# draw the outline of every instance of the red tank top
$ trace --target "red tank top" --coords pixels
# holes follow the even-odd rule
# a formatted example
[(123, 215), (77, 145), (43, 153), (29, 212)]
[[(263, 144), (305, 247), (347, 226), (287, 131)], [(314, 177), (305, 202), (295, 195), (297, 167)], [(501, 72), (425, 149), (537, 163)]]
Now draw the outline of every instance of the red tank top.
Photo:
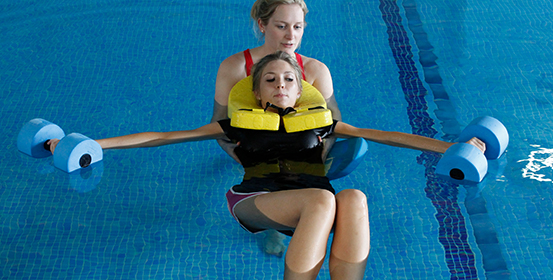
[[(251, 54), (249, 49), (248, 49), (244, 51), (244, 55), (246, 62), (246, 68), (247, 76), (250, 76), (251, 74), (251, 69), (254, 64), (253, 61)], [(302, 76), (303, 80), (306, 80), (303, 63), (301, 56), (297, 53), (295, 53), (296, 59), (298, 63), (302, 70)]]

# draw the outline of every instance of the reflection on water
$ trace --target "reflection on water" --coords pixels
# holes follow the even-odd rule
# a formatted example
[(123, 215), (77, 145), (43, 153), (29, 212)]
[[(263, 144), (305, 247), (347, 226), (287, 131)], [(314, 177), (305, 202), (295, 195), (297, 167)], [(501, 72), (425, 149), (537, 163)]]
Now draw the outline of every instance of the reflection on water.
[(538, 150), (533, 151), (529, 154), (528, 159), (524, 159), (517, 162), (528, 161), (527, 165), (522, 169), (523, 178), (528, 178), (536, 180), (542, 182), (553, 182), (551, 178), (553, 174), (553, 149), (542, 148), (538, 145), (530, 145)]

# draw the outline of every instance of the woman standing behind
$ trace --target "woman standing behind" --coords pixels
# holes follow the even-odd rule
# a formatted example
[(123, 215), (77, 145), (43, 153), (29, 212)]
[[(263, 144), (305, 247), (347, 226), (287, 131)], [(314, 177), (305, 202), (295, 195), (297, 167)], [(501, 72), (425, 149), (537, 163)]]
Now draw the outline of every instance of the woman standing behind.
[[(323, 63), (315, 59), (300, 55), (295, 53), (301, 42), (306, 24), (305, 17), (308, 12), (308, 8), (303, 0), (257, 0), (252, 7), (251, 16), (255, 22), (260, 34), (265, 40), (261, 46), (234, 54), (223, 61), (219, 68), (216, 83), (214, 108), (212, 122), (227, 118), (228, 97), (231, 90), (237, 82), (250, 75), (251, 67), (262, 58), (277, 51), (283, 51), (295, 58), (303, 71), (303, 79), (311, 84), (320, 91), (327, 103), (327, 107), (331, 110), (334, 119), (341, 120), (341, 115), (334, 97), (332, 78), (328, 67)], [(235, 145), (224, 141), (219, 141), (219, 145), (231, 156), (238, 161), (233, 151)]]

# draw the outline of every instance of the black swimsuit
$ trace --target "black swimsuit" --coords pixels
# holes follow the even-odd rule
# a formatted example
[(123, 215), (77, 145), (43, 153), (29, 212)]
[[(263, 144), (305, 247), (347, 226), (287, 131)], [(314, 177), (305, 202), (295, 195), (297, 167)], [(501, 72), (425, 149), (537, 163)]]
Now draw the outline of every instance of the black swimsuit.
[(287, 133), (281, 126), (280, 131), (253, 130), (238, 128), (230, 126), (230, 119), (218, 121), (227, 137), (233, 141), (240, 144), (234, 150), (245, 170), (244, 180), (241, 184), (233, 187), (233, 191), (244, 193), (266, 191), (270, 192), (284, 190), (310, 188), (317, 188), (326, 189), (334, 193), (334, 190), (325, 176), (325, 167), (322, 159), (323, 145), (322, 140), (332, 134), (337, 121), (330, 125), (325, 127), (292, 133)]
[[(324, 189), (336, 193), (327, 178), (324, 164), (322, 159), (323, 145), (322, 140), (333, 133), (337, 121), (335, 120), (332, 125), (320, 128), (292, 133), (288, 133), (282, 128), (278, 131), (253, 130), (231, 127), (229, 118), (218, 122), (224, 131), (227, 137), (236, 143), (241, 142), (234, 150), (245, 170), (244, 178), (241, 184), (233, 186), (226, 194), (228, 209), (241, 227), (252, 233), (260, 231), (260, 229), (251, 228), (243, 224), (237, 217), (234, 210), (236, 205), (248, 198), (267, 193), (288, 190), (312, 188)], [(284, 233), (290, 235), (291, 231)]]

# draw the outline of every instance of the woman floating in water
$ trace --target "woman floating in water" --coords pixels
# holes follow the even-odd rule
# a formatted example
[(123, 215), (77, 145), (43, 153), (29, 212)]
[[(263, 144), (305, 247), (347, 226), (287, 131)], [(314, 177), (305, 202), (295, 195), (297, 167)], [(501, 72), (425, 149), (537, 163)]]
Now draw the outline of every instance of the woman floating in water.
[[(231, 118), (208, 124), (193, 130), (168, 132), (148, 132), (97, 140), (103, 149), (118, 149), (159, 146), (184, 142), (214, 139), (225, 139), (238, 144), (234, 150), (245, 170), (244, 182), (231, 188), (226, 195), (231, 213), (242, 227), (252, 233), (270, 229), (277, 230), (292, 236), (286, 253), (284, 279), (316, 279), (325, 257), (329, 235), (334, 229), (334, 236), (329, 258), (329, 268), (332, 279), (362, 279), (370, 249), (370, 239), (367, 201), (364, 193), (354, 189), (346, 189), (337, 194), (324, 174), (323, 153), (323, 139), (332, 135), (339, 137), (361, 137), (371, 141), (399, 147), (443, 153), (453, 144), (430, 138), (404, 133), (357, 128), (335, 120), (322, 127), (312, 128), (290, 133), (285, 120), (294, 110), (302, 94), (301, 69), (294, 58), (285, 52), (278, 52), (262, 58), (255, 66), (252, 75), (254, 93), (250, 97), (255, 99), (260, 109), (274, 113), (277, 119), (278, 130), (259, 130), (233, 127)], [(484, 143), (474, 137), (468, 142), (485, 151)], [(55, 149), (58, 140), (52, 140), (50, 149)]]
[[(221, 63), (217, 75), (212, 123), (227, 118), (228, 97), (231, 90), (240, 80), (251, 75), (251, 66), (265, 56), (279, 50), (284, 51), (295, 57), (303, 71), (303, 79), (310, 83), (321, 93), (333, 115), (334, 119), (342, 121), (341, 115), (334, 97), (332, 79), (328, 67), (323, 63), (315, 59), (295, 53), (301, 44), (306, 25), (305, 18), (308, 11), (306, 3), (302, 0), (256, 0), (252, 7), (250, 15), (254, 23), (254, 30), (260, 39), (264, 40), (262, 45), (230, 56)], [(265, 253), (281, 256), (286, 249), (283, 243), (284, 237), (274, 230), (268, 230), (263, 241)], [(234, 153), (235, 143), (218, 140), (219, 146), (239, 163), (238, 157)], [(335, 139), (326, 139), (325, 144), (325, 154), (329, 151)]]

